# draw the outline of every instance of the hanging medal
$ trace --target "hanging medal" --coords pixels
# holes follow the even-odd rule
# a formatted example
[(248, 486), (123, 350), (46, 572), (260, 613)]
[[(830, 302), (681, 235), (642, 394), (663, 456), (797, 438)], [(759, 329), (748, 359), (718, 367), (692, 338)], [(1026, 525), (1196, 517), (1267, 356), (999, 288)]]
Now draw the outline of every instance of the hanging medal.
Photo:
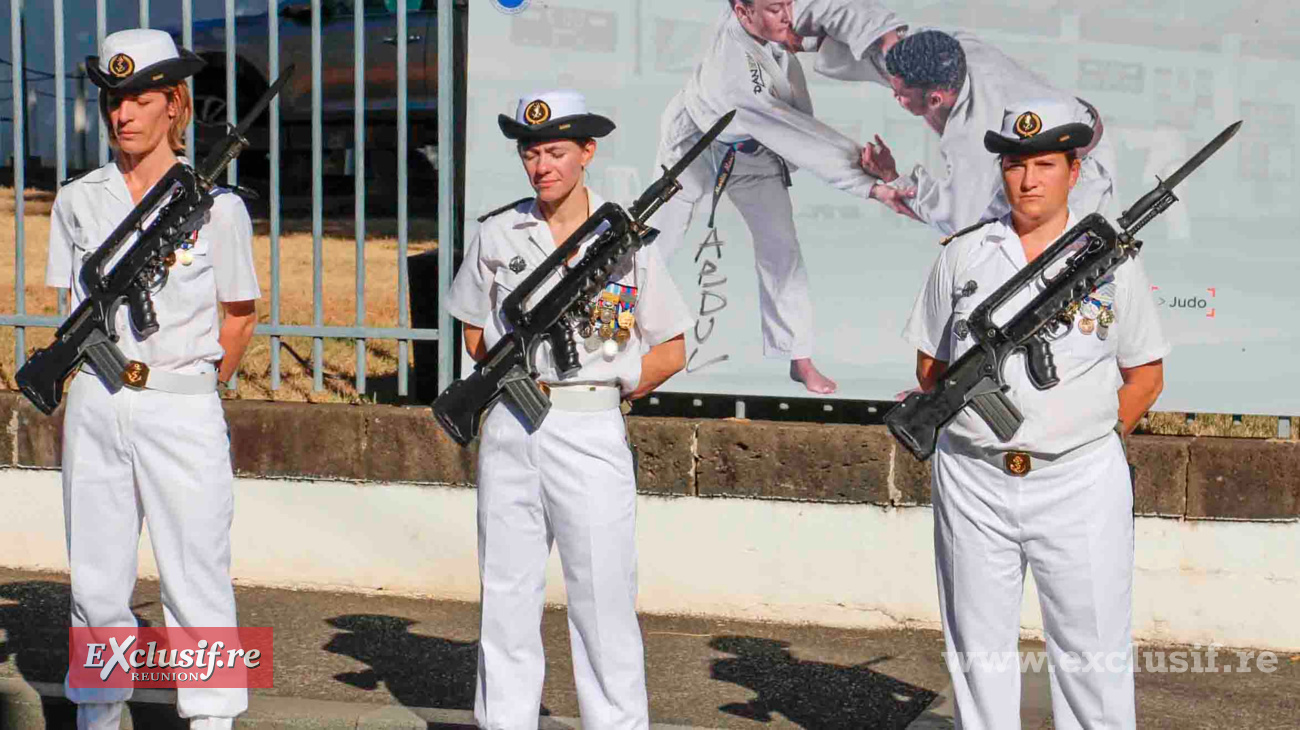
[(196, 230), (188, 236), (186, 240), (181, 243), (178, 251), (174, 251), (175, 257), (172, 263), (178, 262), (183, 266), (189, 266), (193, 264), (194, 260), (194, 256), (191, 251), (194, 247), (198, 239), (199, 232)]
[(636, 288), (610, 282), (593, 303), (590, 316), (590, 325), (593, 331), (584, 341), (584, 345), (590, 353), (599, 348), (606, 359), (613, 359), (629, 343), (636, 320), (633, 312), (636, 301)]
[(1114, 324), (1115, 318), (1113, 311), (1113, 306), (1106, 306), (1100, 313), (1098, 318), (1097, 337), (1103, 341), (1107, 338), (1109, 328)]

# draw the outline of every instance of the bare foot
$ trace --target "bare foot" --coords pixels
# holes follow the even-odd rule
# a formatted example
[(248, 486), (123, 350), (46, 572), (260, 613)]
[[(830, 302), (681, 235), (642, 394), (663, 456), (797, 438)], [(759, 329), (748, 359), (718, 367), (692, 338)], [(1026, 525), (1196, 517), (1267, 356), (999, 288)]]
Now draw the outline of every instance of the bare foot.
[(803, 383), (808, 391), (820, 394), (830, 394), (836, 392), (838, 387), (836, 383), (822, 374), (813, 364), (810, 358), (792, 359), (790, 365), (790, 376), (792, 380)]

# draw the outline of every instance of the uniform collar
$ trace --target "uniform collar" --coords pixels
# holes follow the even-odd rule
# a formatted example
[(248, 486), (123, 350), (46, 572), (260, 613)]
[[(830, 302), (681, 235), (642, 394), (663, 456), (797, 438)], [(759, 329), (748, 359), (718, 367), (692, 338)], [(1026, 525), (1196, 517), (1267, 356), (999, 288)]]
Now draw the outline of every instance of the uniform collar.
[(972, 81), (969, 70), (964, 78), (956, 100), (945, 123), (943, 136), (946, 135), (951, 127), (953, 120), (963, 113), (966, 108), (970, 105)]
[[(123, 175), (115, 160), (111, 160), (104, 165), (84, 175), (80, 180), (86, 183), (103, 185), (105, 190), (118, 201), (133, 207), (135, 206)], [(178, 162), (189, 164), (187, 158), (183, 155), (177, 155)]]
[(81, 183), (99, 185), (112, 197), (123, 203), (130, 203), (131, 198), (123, 177), (115, 162), (111, 160), (104, 165), (87, 173), (79, 179)]
[[(989, 226), (989, 231), (985, 238), (986, 242), (998, 245), (1003, 255), (1020, 270), (1028, 265), (1021, 241), (1013, 226), (1010, 211), (999, 219), (997, 223)], [(1062, 233), (1071, 229), (1078, 222), (1072, 208), (1068, 214), (1066, 225)]]
[[(553, 240), (550, 229), (540, 210), (538, 201), (535, 197), (523, 213), (523, 218), (516, 226), (527, 230), (530, 241), (542, 252), (543, 256), (549, 255), (559, 243)], [(590, 188), (586, 187), (589, 205), (589, 214), (594, 213), (605, 201)]]
[(742, 42), (748, 42), (761, 49), (772, 51), (779, 47), (775, 44), (763, 39), (754, 37), (742, 26), (732, 10), (728, 9), (727, 31), (733, 38)]

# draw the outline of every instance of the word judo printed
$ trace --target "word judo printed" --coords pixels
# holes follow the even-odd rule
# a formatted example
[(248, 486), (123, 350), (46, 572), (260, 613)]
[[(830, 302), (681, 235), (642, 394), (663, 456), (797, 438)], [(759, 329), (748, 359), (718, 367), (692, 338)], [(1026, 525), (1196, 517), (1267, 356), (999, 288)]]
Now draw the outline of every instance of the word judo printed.
[(273, 686), (272, 658), (273, 654), (272, 629), (268, 627), (160, 628), (149, 627), (123, 628), (86, 627), (70, 629), (70, 657), (69, 686), (77, 688), (165, 688), (188, 687), (237, 688), (269, 688)]

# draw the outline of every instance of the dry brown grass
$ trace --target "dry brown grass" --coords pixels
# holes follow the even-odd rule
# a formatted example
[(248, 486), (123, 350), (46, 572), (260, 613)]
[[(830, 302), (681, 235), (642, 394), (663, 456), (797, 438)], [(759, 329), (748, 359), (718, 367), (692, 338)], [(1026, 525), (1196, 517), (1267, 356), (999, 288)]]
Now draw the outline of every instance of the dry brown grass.
[[(270, 390), (270, 338), (258, 336), (254, 340), (242, 361), (238, 389), (226, 397), (319, 402), (356, 402), (373, 396), (359, 396), (354, 386), (357, 369), (355, 343), (351, 340), (329, 339), (324, 340), (324, 392), (312, 392), (311, 338), (285, 338), (280, 341), (282, 382), (280, 390)], [(364, 254), (366, 324), (372, 326), (396, 326), (398, 321), (396, 221), (380, 219), (368, 221)], [(324, 224), (322, 281), (324, 325), (355, 325), (355, 284), (356, 250), (352, 220), (332, 220)], [(281, 290), (280, 321), (284, 324), (312, 324), (313, 255), (310, 219), (283, 221), (280, 242)], [(58, 311), (54, 290), (43, 285), (52, 193), (29, 189), (25, 198), (25, 283), (26, 311), (30, 314), (54, 315)], [(391, 389), (397, 370), (398, 342), (372, 340), (367, 343), (367, 391)], [(259, 322), (268, 323), (270, 307), (270, 248), (269, 225), (261, 220), (255, 224), (254, 252), (263, 298), (259, 305)], [(15, 312), (15, 246), (0, 246), (0, 279), (9, 284), (0, 288), (0, 312)], [(14, 330), (0, 327), (0, 387), (14, 388)], [(414, 221), (408, 228), (408, 255), (437, 250), (433, 226), (427, 221)], [(0, 228), (14, 229), (14, 196), (11, 188), (0, 188)], [(27, 329), (25, 343), (28, 350), (49, 344), (54, 330)]]
[[(367, 343), (367, 396), (359, 395), (354, 386), (356, 374), (356, 346), (353, 340), (324, 339), (324, 392), (312, 392), (311, 338), (285, 338), (280, 341), (282, 382), (279, 390), (270, 390), (270, 338), (258, 336), (242, 360), (238, 389), (225, 397), (312, 402), (357, 402), (374, 399), (376, 391), (387, 400), (395, 391), (398, 354), (397, 342), (372, 340)], [(326, 325), (352, 325), (355, 321), (355, 235), (351, 219), (333, 218), (323, 223), (323, 318)], [(367, 220), (367, 243), (365, 247), (367, 325), (396, 327), (398, 315), (396, 221), (389, 219)], [(310, 220), (284, 220), (281, 229), (281, 323), (312, 324), (312, 241)], [(1212, 414), (1152, 413), (1145, 418), (1138, 432), (1154, 434), (1266, 438), (1277, 438), (1278, 418), (1270, 416)], [(35, 314), (56, 314), (54, 292), (43, 284), (52, 193), (30, 190), (25, 194), (26, 286), (27, 312)], [(269, 322), (270, 272), (270, 241), (267, 221), (255, 222), (255, 255), (264, 297), (259, 304), (259, 321)], [(9, 286), (0, 287), (0, 312), (14, 312), (15, 247), (0, 246), (0, 274)], [(0, 387), (14, 389), (14, 334), (12, 328), (0, 328)], [(408, 226), (409, 253), (413, 255), (437, 249), (434, 223), (419, 219)], [(0, 188), (0, 227), (13, 230), (14, 196), (11, 188)], [(47, 345), (54, 331), (33, 329), (27, 331), (27, 349)], [(1290, 438), (1300, 437), (1300, 424), (1294, 424)]]

